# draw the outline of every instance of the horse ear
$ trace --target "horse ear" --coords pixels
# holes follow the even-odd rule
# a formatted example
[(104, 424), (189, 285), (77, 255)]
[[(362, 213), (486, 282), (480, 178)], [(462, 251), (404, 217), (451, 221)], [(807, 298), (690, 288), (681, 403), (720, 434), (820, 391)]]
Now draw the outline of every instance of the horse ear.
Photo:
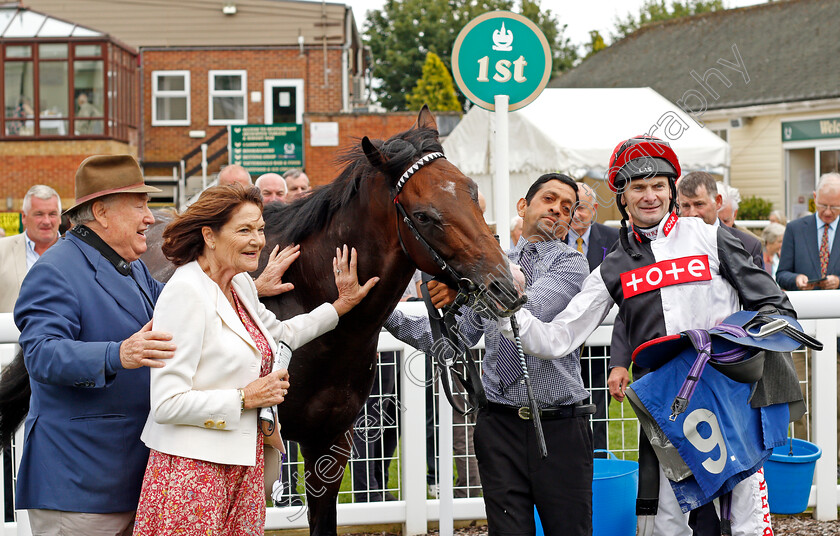
[(362, 140), (361, 143), (363, 151), (371, 165), (375, 168), (381, 168), (386, 159), (379, 150), (374, 145), (366, 135)]
[(419, 113), (417, 121), (415, 127), (429, 129), (437, 131), (438, 129), (435, 119), (433, 115), (426, 104), (424, 105)]

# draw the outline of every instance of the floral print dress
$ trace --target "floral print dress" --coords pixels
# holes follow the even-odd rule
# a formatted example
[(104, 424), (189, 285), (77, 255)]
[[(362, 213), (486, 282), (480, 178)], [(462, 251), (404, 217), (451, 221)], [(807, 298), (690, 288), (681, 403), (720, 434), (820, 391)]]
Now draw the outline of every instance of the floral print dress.
[[(264, 535), (265, 518), (264, 471), (264, 447), (262, 434), (258, 431), (256, 446), (256, 462), (254, 466), (227, 465), (162, 453), (152, 449), (145, 474), (135, 523), (134, 536), (158, 536), (179, 535), (188, 536), (209, 535), (217, 536)], [(269, 343), (241, 304), (237, 295), (232, 291), (237, 313), (262, 355), (260, 377), (270, 374), (273, 358)]]

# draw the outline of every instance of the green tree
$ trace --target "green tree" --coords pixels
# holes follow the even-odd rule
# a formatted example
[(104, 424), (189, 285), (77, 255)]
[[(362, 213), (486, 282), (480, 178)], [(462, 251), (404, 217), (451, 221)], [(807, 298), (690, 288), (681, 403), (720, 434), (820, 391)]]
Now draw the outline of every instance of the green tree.
[(585, 59), (591, 56), (599, 51), (604, 49), (608, 46), (605, 42), (603, 37), (598, 30), (593, 30), (589, 32), (590, 38), (590, 42), (584, 44), (586, 52)]
[(640, 7), (638, 15), (628, 14), (625, 19), (617, 18), (615, 24), (616, 30), (612, 37), (614, 42), (623, 38), (637, 30), (646, 24), (726, 9), (722, 0), (687, 0), (683, 1), (675, 0), (669, 3), (664, 0), (645, 0), (644, 4)]
[(420, 110), (425, 103), (433, 111), (458, 111), (462, 109), (456, 94), (451, 75), (438, 55), (432, 52), (428, 52), (422, 70), (422, 76), (418, 81), (411, 94), (405, 98), (408, 110)]
[(567, 25), (560, 22), (550, 9), (542, 10), (539, 0), (521, 0), (521, 14), (535, 23), (543, 32), (548, 42), (552, 55), (552, 70), (553, 74), (570, 70), (579, 59), (577, 48), (570, 43), (570, 39), (564, 36)]
[[(440, 58), (448, 71), (452, 73), (451, 60), (452, 46), (460, 31), (470, 20), (483, 13), (496, 10), (514, 10), (514, 0), (386, 0), (382, 10), (369, 10), (364, 27), (365, 38), (371, 49), (373, 78), (378, 79), (379, 85), (376, 90), (378, 100), (386, 109), (395, 110), (405, 109), (408, 89), (413, 87), (421, 77), (427, 52), (433, 52)], [(548, 11), (540, 11), (539, 0), (519, 0), (524, 4), (523, 8), (547, 36), (554, 54), (557, 68), (566, 68), (574, 62), (576, 55), (565, 61), (563, 45), (569, 49), (568, 54), (575, 54), (574, 50), (563, 36), (564, 27), (559, 29), (557, 19)], [(459, 95), (459, 101), (463, 104), (463, 96)]]

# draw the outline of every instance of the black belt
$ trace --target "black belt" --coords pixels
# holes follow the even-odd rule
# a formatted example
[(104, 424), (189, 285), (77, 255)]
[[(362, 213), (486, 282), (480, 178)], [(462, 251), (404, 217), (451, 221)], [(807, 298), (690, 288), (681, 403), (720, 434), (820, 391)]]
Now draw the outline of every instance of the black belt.
[[(570, 418), (591, 415), (595, 413), (596, 409), (595, 404), (587, 404), (579, 403), (572, 405), (557, 406), (542, 408), (540, 410), (540, 417), (544, 420), (550, 420)], [(526, 406), (519, 407), (496, 403), (488, 402), (487, 409), (492, 412), (514, 414), (524, 420), (531, 420), (531, 412), (530, 407)]]

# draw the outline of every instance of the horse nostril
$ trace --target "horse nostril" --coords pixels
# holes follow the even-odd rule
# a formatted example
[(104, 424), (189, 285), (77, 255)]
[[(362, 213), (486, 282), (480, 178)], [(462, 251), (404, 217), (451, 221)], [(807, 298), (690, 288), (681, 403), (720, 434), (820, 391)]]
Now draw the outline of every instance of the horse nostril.
[(509, 304), (516, 300), (517, 294), (515, 290), (512, 286), (497, 280), (493, 280), (487, 287), (488, 294), (501, 303)]

